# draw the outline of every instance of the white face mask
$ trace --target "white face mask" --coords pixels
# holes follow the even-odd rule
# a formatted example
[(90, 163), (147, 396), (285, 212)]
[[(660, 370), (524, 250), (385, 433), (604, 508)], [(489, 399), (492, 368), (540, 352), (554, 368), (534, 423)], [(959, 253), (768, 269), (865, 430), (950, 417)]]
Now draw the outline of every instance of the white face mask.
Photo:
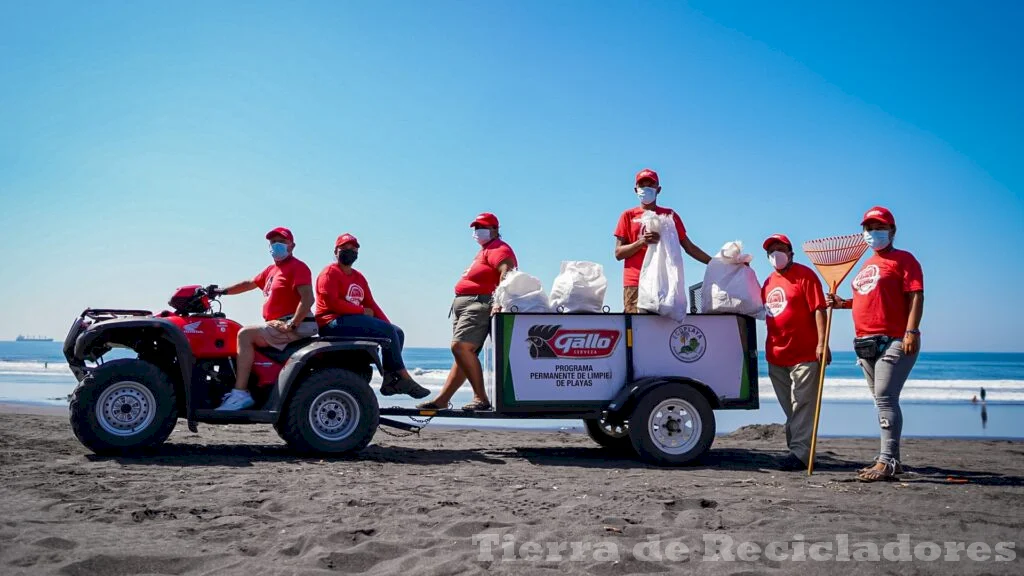
[(473, 230), (473, 236), (478, 244), (483, 245), (490, 241), (492, 238), (492, 231), (489, 229), (478, 228)]
[(787, 253), (779, 251), (775, 251), (768, 255), (768, 260), (776, 270), (782, 270), (789, 264), (790, 260)]
[(877, 251), (885, 248), (891, 243), (889, 230), (866, 230), (863, 234), (864, 240), (870, 248)]
[(644, 187), (636, 189), (636, 193), (642, 205), (648, 205), (654, 203), (656, 199), (657, 189), (653, 187)]

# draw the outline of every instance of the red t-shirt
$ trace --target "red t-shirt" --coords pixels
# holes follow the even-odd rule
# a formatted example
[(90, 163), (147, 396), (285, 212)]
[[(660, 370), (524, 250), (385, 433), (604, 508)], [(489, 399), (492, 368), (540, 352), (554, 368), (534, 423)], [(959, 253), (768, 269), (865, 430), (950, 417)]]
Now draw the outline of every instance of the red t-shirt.
[(513, 267), (517, 267), (516, 257), (511, 247), (499, 238), (491, 241), (482, 247), (455, 287), (455, 293), (460, 296), (475, 295), (489, 295), (493, 293), (500, 282), (499, 264), (506, 260), (511, 260)]
[(278, 319), (295, 313), (301, 300), (298, 290), (300, 286), (307, 286), (312, 284), (311, 271), (305, 263), (292, 256), (282, 261), (270, 265), (256, 276), (252, 281), (262, 290), (265, 297), (263, 308), (263, 316), (266, 321)]
[(316, 284), (316, 318), (319, 326), (323, 326), (340, 316), (347, 315), (364, 314), (364, 308), (370, 308), (374, 313), (374, 318), (390, 323), (387, 317), (375, 301), (365, 277), (358, 271), (353, 269), (351, 274), (347, 274), (335, 263), (325, 267), (318, 276)]
[(908, 252), (896, 249), (891, 249), (871, 256), (853, 280), (853, 317), (856, 336), (883, 335), (901, 339), (905, 334), (910, 311), (906, 297), (909, 292), (923, 291), (923, 273), (920, 263)]
[[(630, 244), (637, 241), (642, 235), (639, 219), (645, 210), (641, 205), (624, 211), (620, 217), (614, 232), (614, 236), (622, 240), (624, 244)], [(625, 259), (624, 264), (623, 287), (633, 287), (638, 286), (641, 269), (647, 250), (646, 245), (633, 255)], [(671, 209), (658, 206), (654, 208), (657, 215), (672, 215), (680, 241), (686, 238), (686, 230), (679, 216)]]
[(774, 271), (766, 280), (762, 288), (762, 295), (766, 309), (767, 336), (765, 348), (766, 359), (770, 364), (787, 367), (817, 360), (817, 347), (818, 339), (815, 312), (826, 308), (822, 285), (814, 271), (803, 265), (794, 262), (785, 272)]

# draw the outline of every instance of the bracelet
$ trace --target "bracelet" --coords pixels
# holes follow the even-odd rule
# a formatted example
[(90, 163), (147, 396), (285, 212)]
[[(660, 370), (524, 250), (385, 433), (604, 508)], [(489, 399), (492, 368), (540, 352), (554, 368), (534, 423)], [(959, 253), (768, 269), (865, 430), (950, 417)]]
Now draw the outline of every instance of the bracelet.
[(921, 333), (922, 332), (918, 329), (911, 329), (906, 331), (907, 334), (920, 335)]

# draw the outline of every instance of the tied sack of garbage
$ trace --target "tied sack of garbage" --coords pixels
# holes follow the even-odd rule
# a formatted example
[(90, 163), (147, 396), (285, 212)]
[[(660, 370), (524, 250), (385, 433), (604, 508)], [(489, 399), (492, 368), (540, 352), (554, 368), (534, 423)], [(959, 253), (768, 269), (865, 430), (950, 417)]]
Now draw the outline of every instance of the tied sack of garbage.
[(680, 242), (673, 214), (659, 215), (652, 210), (646, 210), (640, 218), (642, 232), (656, 232), (661, 236), (657, 243), (648, 245), (646, 254), (641, 269), (638, 290), (638, 309), (682, 321), (687, 314), (687, 289), (684, 277), (683, 258)]
[(747, 265), (752, 259), (751, 255), (742, 253), (742, 242), (734, 241), (725, 244), (707, 266), (701, 293), (701, 308), (703, 313), (731, 313), (755, 316), (761, 313), (763, 309), (760, 284), (753, 269)]
[(508, 272), (497, 288), (494, 293), (494, 303), (506, 312), (551, 312), (548, 296), (544, 291), (540, 280), (517, 269)]
[(550, 307), (557, 312), (573, 313), (586, 312), (599, 312), (603, 310), (607, 281), (600, 264), (584, 261), (563, 261), (561, 265), (561, 271), (553, 283), (550, 295)]

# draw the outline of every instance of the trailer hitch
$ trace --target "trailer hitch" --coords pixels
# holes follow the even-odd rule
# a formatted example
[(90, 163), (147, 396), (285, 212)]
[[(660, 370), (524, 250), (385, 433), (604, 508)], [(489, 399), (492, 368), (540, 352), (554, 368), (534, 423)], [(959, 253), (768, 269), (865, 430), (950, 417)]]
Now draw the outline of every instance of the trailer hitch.
[[(379, 429), (386, 434), (393, 436), (403, 437), (418, 434), (423, 427), (408, 423), (394, 420), (381, 417), (383, 418), (379, 418)], [(391, 427), (409, 432), (409, 434), (397, 434), (388, 431), (383, 427)]]

